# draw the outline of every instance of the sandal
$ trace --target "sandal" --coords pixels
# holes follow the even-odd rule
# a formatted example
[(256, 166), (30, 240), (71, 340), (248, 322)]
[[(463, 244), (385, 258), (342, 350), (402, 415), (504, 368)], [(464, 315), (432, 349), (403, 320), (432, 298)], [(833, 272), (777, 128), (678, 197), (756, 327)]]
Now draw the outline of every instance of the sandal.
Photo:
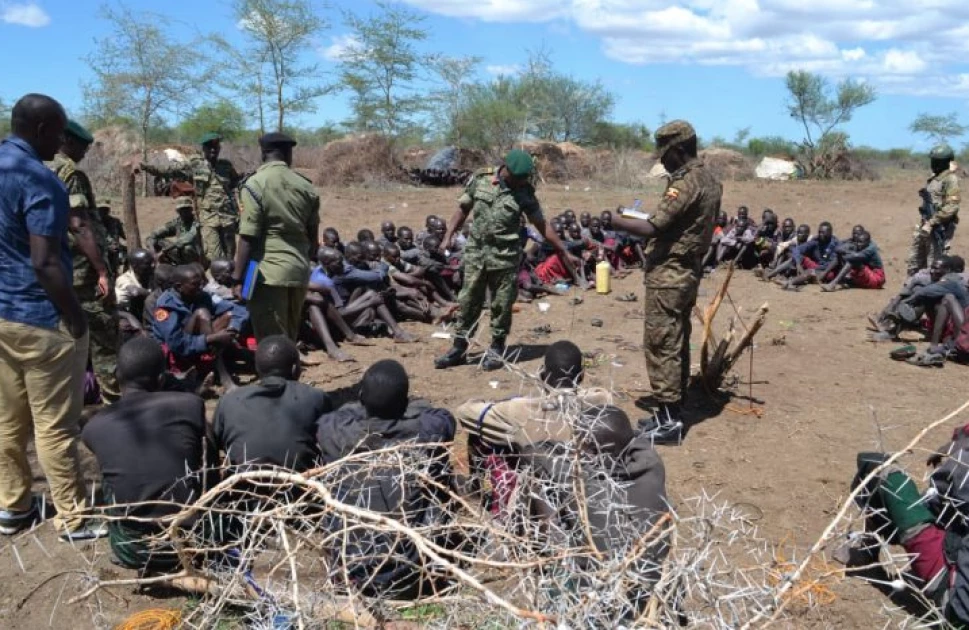
[(917, 356), (917, 350), (916, 346), (908, 344), (897, 348), (889, 352), (890, 358), (897, 361), (906, 361)]
[(946, 359), (945, 355), (927, 351), (911, 358), (907, 359), (907, 363), (921, 367), (936, 367), (940, 368), (944, 366)]

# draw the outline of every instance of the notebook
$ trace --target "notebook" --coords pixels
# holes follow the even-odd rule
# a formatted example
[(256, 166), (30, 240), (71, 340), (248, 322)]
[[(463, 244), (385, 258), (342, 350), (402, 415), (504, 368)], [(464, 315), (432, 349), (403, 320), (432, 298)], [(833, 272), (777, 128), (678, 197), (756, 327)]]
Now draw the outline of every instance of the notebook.
[(258, 278), (258, 261), (250, 260), (247, 266), (245, 275), (243, 281), (241, 292), (241, 296), (245, 301), (249, 301), (253, 294)]

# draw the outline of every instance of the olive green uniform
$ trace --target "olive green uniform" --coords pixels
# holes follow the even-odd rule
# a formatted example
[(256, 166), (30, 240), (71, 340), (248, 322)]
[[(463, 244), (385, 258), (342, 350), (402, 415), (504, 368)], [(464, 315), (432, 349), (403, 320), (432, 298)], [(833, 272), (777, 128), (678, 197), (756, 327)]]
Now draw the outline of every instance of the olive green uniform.
[(101, 222), (104, 227), (106, 234), (108, 253), (109, 260), (105, 261), (109, 266), (115, 279), (119, 276), (122, 269), (126, 263), (128, 253), (126, 243), (126, 237), (122, 221), (109, 213), (99, 213)]
[[(949, 253), (957, 224), (961, 198), (958, 177), (952, 170), (946, 170), (929, 178), (925, 188), (931, 199), (934, 213), (930, 219), (922, 219), (915, 227), (907, 265), (909, 275), (930, 266), (932, 262)], [(927, 233), (922, 229), (927, 222), (933, 232)]]
[(673, 174), (662, 199), (649, 220), (658, 231), (646, 249), (644, 316), (644, 345), (646, 364), (654, 398), (660, 403), (677, 404), (685, 395), (690, 373), (690, 351), (691, 317), (702, 275), (702, 261), (710, 246), (716, 217), (720, 209), (722, 190), (721, 184), (699, 159), (693, 159)]
[(163, 168), (145, 165), (144, 170), (152, 175), (174, 177), (185, 179), (193, 184), (195, 191), (203, 252), (210, 261), (219, 258), (234, 259), (236, 239), (240, 218), (234, 195), (241, 178), (229, 160), (219, 158), (214, 166), (202, 157), (194, 156), (185, 164), (178, 164)]
[(498, 175), (499, 168), (487, 168), (478, 171), (472, 176), (458, 202), (462, 210), (473, 214), (473, 221), (468, 241), (463, 252), (464, 282), (458, 298), (459, 310), (456, 331), (459, 337), (472, 337), (483, 309), (487, 291), (491, 293), (490, 307), (492, 344), (504, 344), (512, 325), (512, 308), (517, 296), (517, 273), (522, 254), (521, 229), (522, 213), (533, 221), (542, 217), (540, 205), (530, 184), (516, 189), (510, 189)]
[(198, 224), (195, 220), (189, 225), (178, 216), (150, 234), (147, 241), (150, 248), (157, 248), (163, 261), (173, 265), (182, 265), (201, 262), (203, 258)]
[(317, 245), (320, 216), (320, 199), (310, 181), (290, 168), (283, 161), (272, 161), (264, 164), (243, 184), (240, 196), (244, 212), (239, 234), (252, 242), (251, 261), (258, 262), (258, 280), (248, 305), (256, 340), (282, 333), (295, 341), (300, 327), (303, 304), (310, 277), (310, 252)]
[[(120, 398), (120, 391), (115, 374), (119, 337), (119, 326), (117, 316), (113, 309), (106, 309), (103, 300), (97, 296), (98, 273), (80, 248), (73, 233), (69, 231), (68, 236), (70, 250), (73, 258), (73, 287), (87, 316), (90, 333), (89, 359), (100, 386), (103, 398), (110, 403)], [(67, 188), (71, 209), (83, 215), (110, 274), (107, 233), (97, 213), (93, 188), (87, 175), (79, 169), (74, 161), (62, 153), (58, 153), (48, 165), (58, 176)], [(109, 276), (109, 282), (112, 287), (114, 279)]]

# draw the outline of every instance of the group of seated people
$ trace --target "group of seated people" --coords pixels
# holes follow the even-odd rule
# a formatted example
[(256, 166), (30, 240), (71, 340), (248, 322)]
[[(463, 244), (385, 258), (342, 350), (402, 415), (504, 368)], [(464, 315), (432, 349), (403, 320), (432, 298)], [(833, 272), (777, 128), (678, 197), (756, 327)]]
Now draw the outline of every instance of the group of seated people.
[[(294, 342), (280, 335), (262, 340), (254, 353), (258, 380), (224, 395), (208, 423), (203, 401), (194, 394), (167, 390), (167, 362), (160, 343), (141, 335), (121, 346), (117, 370), (122, 389), (121, 400), (98, 412), (83, 428), (82, 438), (100, 465), (111, 548), (117, 564), (151, 575), (177, 572), (181, 561), (165, 536), (169, 519), (217, 483), (237, 471), (282, 469), (309, 474), (338, 465), (330, 490), (339, 501), (399, 519), (419, 531), (444, 530), (461, 508), (478, 500), (501, 522), (512, 489), (527, 467), (529, 484), (548, 484), (547, 493), (533, 488), (527, 513), (544, 528), (573, 535), (577, 547), (592, 542), (599, 554), (620, 554), (637, 543), (667, 511), (664, 465), (648, 440), (636, 436), (626, 414), (613, 405), (608, 392), (582, 389), (582, 352), (571, 342), (561, 341), (549, 346), (541, 373), (542, 395), (495, 402), (471, 402), (452, 412), (409, 397), (409, 376), (398, 362), (386, 359), (372, 364), (359, 383), (359, 401), (336, 408), (327, 393), (300, 382), (300, 355)], [(440, 576), (427, 566), (415, 546), (402, 537), (347, 526), (336, 516), (320, 527), (339, 532), (328, 561), (345, 563), (348, 587), (373, 597), (416, 598), (432, 593)], [(387, 475), (360, 460), (399, 445), (415, 448), (421, 474), (402, 474), (397, 463)], [(458, 421), (469, 434), (470, 483), (458, 482), (448, 455)], [(203, 528), (216, 547), (231, 548), (243, 531), (230, 523)], [(572, 482), (585, 484), (583, 494), (562, 492)], [(578, 509), (588, 514), (588, 532), (575, 517)], [(469, 545), (453, 537), (437, 544)], [(581, 470), (572, 467), (578, 453), (584, 456)], [(642, 606), (649, 594), (640, 594), (636, 606)], [(666, 554), (665, 546), (657, 544), (655, 554)], [(601, 491), (608, 481), (614, 492)]]
[(825, 220), (818, 227), (816, 234), (812, 237), (810, 225), (802, 224), (798, 226), (793, 218), (787, 218), (780, 222), (772, 209), (763, 210), (760, 226), (751, 220), (747, 206), (740, 206), (734, 218), (729, 218), (726, 212), (720, 212), (717, 218), (712, 245), (704, 261), (704, 269), (709, 272), (720, 265), (732, 262), (739, 269), (754, 269), (759, 278), (774, 281), (787, 290), (797, 290), (808, 284), (820, 284), (822, 291), (829, 292), (841, 288), (882, 289), (886, 281), (884, 266), (877, 246), (872, 240), (870, 233), (861, 225), (854, 225), (850, 239), (840, 240), (834, 235), (831, 223)]

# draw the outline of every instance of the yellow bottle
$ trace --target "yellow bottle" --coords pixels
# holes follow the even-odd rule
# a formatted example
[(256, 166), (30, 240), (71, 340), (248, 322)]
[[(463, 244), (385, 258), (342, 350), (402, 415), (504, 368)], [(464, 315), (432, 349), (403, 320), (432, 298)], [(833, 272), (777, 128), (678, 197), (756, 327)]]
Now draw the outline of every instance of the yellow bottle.
[(611, 290), (611, 266), (607, 260), (604, 259), (596, 264), (596, 292), (599, 294), (608, 294)]

